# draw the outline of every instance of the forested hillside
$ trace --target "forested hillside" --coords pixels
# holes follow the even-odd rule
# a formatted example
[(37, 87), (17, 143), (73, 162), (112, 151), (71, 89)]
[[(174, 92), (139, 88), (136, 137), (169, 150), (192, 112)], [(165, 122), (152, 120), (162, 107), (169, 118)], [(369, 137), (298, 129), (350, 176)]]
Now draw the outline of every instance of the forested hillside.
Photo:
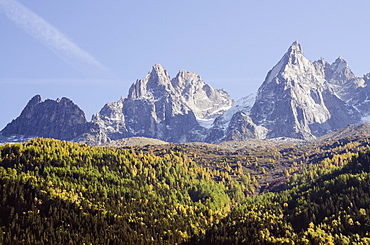
[(204, 162), (199, 163), (199, 156), (189, 156), (187, 151), (180, 147), (167, 147), (153, 151), (136, 148), (123, 149), (96, 147), (48, 139), (34, 139), (28, 142), (10, 145), (0, 146), (0, 243), (5, 244), (212, 244), (348, 244), (370, 244), (370, 151), (352, 153), (343, 149), (327, 157), (318, 157), (316, 163), (306, 166), (290, 163), (296, 169), (287, 173), (287, 182), (283, 191), (258, 195), (253, 192), (258, 185), (256, 176), (248, 172), (248, 168), (233, 169), (225, 163), (218, 168)]
[(246, 188), (242, 183), (230, 181), (219, 182), (214, 180), (217, 176), (211, 171), (198, 165), (180, 152), (163, 152), (163, 157), (134, 150), (122, 150), (110, 148), (100, 148), (48, 139), (35, 139), (26, 143), (0, 146), (1, 165), (0, 170), (0, 216), (0, 241), (4, 244), (154, 244), (180, 243), (195, 235), (204, 233), (216, 220), (226, 216), (230, 209), (230, 204), (245, 197), (241, 190)]
[(278, 193), (269, 193), (249, 198), (232, 210), (230, 214), (220, 222), (207, 231), (206, 236), (196, 237), (191, 240), (190, 244), (370, 244), (370, 150), (353, 155), (348, 164), (338, 167), (336, 161), (326, 161), (316, 166), (309, 168), (289, 185), (288, 190)]

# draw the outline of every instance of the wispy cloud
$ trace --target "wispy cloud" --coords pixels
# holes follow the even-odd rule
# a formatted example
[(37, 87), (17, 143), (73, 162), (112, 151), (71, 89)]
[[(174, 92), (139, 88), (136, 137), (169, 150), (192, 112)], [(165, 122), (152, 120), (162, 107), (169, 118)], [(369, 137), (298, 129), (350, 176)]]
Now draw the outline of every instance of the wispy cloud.
[(91, 55), (86, 51), (82, 49), (67, 37), (62, 32), (32, 11), (20, 3), (15, 0), (0, 0), (0, 9), (8, 18), (34, 38), (43, 43), (67, 63), (82, 73), (90, 77), (98, 77), (102, 78), (107, 77), (111, 77), (111, 72)]

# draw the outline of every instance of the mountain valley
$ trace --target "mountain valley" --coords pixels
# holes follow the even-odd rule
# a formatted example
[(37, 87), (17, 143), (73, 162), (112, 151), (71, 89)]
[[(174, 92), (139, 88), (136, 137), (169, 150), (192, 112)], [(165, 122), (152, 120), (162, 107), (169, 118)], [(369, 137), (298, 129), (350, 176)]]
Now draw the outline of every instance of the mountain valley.
[(127, 96), (108, 103), (87, 122), (83, 111), (70, 99), (42, 100), (40, 94), (32, 97), (19, 116), (0, 131), (0, 240), (0, 244), (370, 244), (370, 124), (365, 121), (370, 117), (369, 94), (370, 73), (357, 78), (341, 56), (331, 64), (322, 59), (312, 62), (305, 57), (301, 45), (295, 41), (280, 60), (268, 73), (258, 91), (235, 101), (223, 89), (214, 89), (193, 72), (182, 70), (172, 79), (160, 64), (155, 64), (147, 75), (133, 83)]

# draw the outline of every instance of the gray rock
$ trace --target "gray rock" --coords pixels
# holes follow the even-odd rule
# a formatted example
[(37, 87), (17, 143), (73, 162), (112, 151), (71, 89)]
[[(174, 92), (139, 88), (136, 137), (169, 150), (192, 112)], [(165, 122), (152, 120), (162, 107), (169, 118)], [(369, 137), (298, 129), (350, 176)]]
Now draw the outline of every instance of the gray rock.
[(8, 137), (16, 135), (21, 135), (27, 137), (45, 137), (66, 140), (70, 140), (86, 132), (88, 125), (83, 111), (69, 99), (65, 98), (54, 100), (48, 99), (42, 102), (40, 95), (35, 95), (28, 103), (19, 116), (5, 127), (1, 132), (2, 135)]
[(195, 73), (182, 70), (171, 80), (166, 70), (161, 65), (156, 64), (144, 79), (136, 81), (130, 88), (127, 98), (122, 98), (117, 102), (110, 103), (106, 104), (100, 112), (93, 116), (92, 123), (94, 126), (87, 138), (99, 140), (101, 143), (122, 138), (136, 136), (155, 138), (169, 142), (182, 142), (203, 140), (207, 131), (200, 123), (206, 122), (215, 118), (222, 113), (232, 105), (233, 101), (229, 95), (223, 90), (216, 90), (206, 83)]
[(259, 89), (255, 103), (251, 111), (251, 117), (256, 124), (265, 127), (269, 130), (267, 138), (284, 137), (306, 139), (310, 139), (315, 137), (311, 131), (309, 125), (313, 124), (318, 125), (324, 124), (330, 117), (330, 113), (324, 102), (323, 91), (327, 90), (324, 77), (317, 70), (314, 64), (305, 57), (301, 47), (298, 42), (294, 42), (288, 51), (273, 69), (267, 75), (266, 79)]
[(172, 80), (162, 65), (156, 64), (146, 76), (132, 85), (126, 98), (121, 97), (119, 101), (107, 103), (92, 119), (90, 123), (86, 122), (84, 114), (71, 100), (64, 98), (55, 101), (51, 100), (41, 101), (40, 95), (32, 98), (19, 117), (6, 126), (1, 132), (3, 138), (20, 134), (22, 139), (35, 136), (80, 141), (93, 145), (109, 142), (130, 137), (145, 137), (158, 139), (168, 142), (180, 142), (203, 141), (211, 143), (234, 140), (241, 141), (251, 139), (280, 138), (313, 139), (350, 124), (370, 121), (370, 73), (361, 77), (356, 77), (344, 59), (340, 57), (331, 64), (322, 59), (312, 62), (306, 58), (299, 43), (295, 41), (280, 60), (268, 73), (256, 95), (251, 95), (234, 102), (224, 90), (214, 89), (203, 81), (197, 73), (181, 70)]
[(252, 120), (249, 116), (249, 115), (242, 112), (238, 112), (234, 114), (226, 131), (225, 137), (221, 140), (224, 141), (246, 141), (250, 139), (265, 139), (267, 134), (267, 129), (261, 126), (257, 126)]
[(203, 81), (198, 74), (184, 70), (180, 70), (176, 77), (171, 80), (171, 83), (176, 93), (183, 102), (193, 111), (195, 115), (198, 120), (212, 120), (221, 115), (228, 109), (233, 105), (233, 101), (227, 92), (221, 89), (214, 89), (208, 84)]
[[(282, 58), (268, 73), (265, 80), (259, 89), (254, 103), (248, 115), (251, 119), (250, 124), (255, 130), (257, 126), (267, 129), (267, 136), (263, 129), (261, 134), (251, 134), (251, 131), (239, 130), (237, 134), (229, 134), (228, 140), (253, 137), (258, 138), (264, 137), (271, 138), (285, 137), (303, 139), (312, 139), (330, 132), (335, 129), (360, 121), (360, 114), (357, 109), (342, 98), (340, 93), (349, 82), (356, 78), (347, 63), (343, 58), (339, 58), (331, 65), (323, 59), (313, 62), (309, 61), (304, 55), (302, 48), (298, 42), (294, 42)], [(220, 120), (216, 119), (212, 130), (221, 129), (219, 121)], [(231, 121), (227, 122), (223, 121), (222, 124), (230, 127)], [(243, 123), (234, 125), (233, 127), (242, 127)], [(217, 135), (221, 135), (221, 131), (217, 131)], [(343, 94), (349, 94), (348, 90)]]

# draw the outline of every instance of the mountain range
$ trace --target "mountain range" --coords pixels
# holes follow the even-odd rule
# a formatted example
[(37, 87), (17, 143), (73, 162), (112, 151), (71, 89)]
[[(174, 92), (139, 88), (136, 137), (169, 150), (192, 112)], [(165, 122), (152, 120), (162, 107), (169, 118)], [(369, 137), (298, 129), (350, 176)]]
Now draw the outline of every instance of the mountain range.
[(370, 114), (370, 102), (368, 98), (370, 93), (370, 73), (357, 78), (344, 59), (340, 57), (331, 64), (322, 58), (312, 62), (305, 57), (301, 46), (296, 40), (280, 60), (269, 72), (256, 94), (251, 94), (237, 101), (233, 100), (227, 92), (221, 89), (214, 89), (202, 80), (197, 73), (181, 70), (172, 80), (166, 70), (159, 64), (155, 64), (152, 69), (144, 78), (133, 83), (126, 98), (122, 97), (116, 102), (109, 102), (88, 122), (83, 111), (68, 98), (42, 101), (39, 95), (34, 96), (25, 107), (19, 116), (11, 122), (0, 132), (2, 141), (15, 141), (35, 137), (45, 137), (82, 142), (95, 145), (130, 137), (147, 137), (175, 143), (196, 142), (218, 143), (224, 141), (243, 141), (251, 139), (293, 138), (307, 140), (314, 139), (351, 124), (359, 124), (366, 121)]

